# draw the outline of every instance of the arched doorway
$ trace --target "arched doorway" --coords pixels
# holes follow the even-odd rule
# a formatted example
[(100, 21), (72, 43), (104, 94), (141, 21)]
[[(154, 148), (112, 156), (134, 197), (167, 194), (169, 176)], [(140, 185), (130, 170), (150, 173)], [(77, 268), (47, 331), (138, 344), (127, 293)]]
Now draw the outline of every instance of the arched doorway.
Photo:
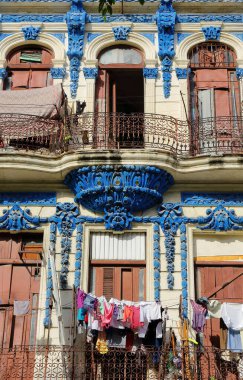
[(103, 50), (98, 57), (99, 62), (98, 75), (96, 83), (95, 111), (96, 113), (96, 145), (109, 148), (139, 148), (143, 147), (144, 141), (144, 132), (143, 128), (144, 112), (144, 81), (143, 74), (144, 60), (142, 52), (132, 46), (117, 45)]
[(45, 48), (40, 46), (34, 45), (25, 45), (27, 46), (22, 46), (15, 49), (10, 52), (7, 57), (7, 72), (8, 74), (4, 81), (3, 90), (19, 90), (35, 88), (42, 88), (48, 86), (52, 84), (52, 79), (50, 75), (50, 69), (52, 66), (52, 60), (53, 56), (52, 52)]
[(144, 113), (144, 84), (143, 73), (144, 61), (142, 53), (137, 49), (133, 47), (122, 45), (117, 45), (102, 51), (99, 56), (99, 67), (98, 76), (96, 84), (96, 103), (95, 108), (96, 112), (120, 112), (128, 114), (137, 112)]
[(236, 76), (236, 54), (230, 47), (225, 44), (218, 42), (204, 42), (192, 48), (189, 53), (190, 66), (191, 72), (189, 78), (189, 82), (190, 96), (189, 100), (190, 118), (192, 126), (192, 136), (197, 153), (211, 153), (224, 152), (229, 153), (235, 150), (237, 145), (240, 141), (239, 136), (241, 132), (240, 103), (240, 89), (239, 82)]

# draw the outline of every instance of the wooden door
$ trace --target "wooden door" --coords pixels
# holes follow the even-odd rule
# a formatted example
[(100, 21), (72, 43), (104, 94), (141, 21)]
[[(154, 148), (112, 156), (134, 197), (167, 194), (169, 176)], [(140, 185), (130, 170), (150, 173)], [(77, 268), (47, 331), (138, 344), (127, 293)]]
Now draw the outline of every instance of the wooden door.
[[(221, 302), (238, 303), (243, 303), (243, 264), (232, 262), (222, 264), (224, 265), (216, 264), (204, 264), (203, 262), (196, 266), (196, 283), (197, 291), (196, 297), (198, 298), (204, 296), (210, 299), (215, 299)], [(208, 358), (202, 357), (202, 361), (206, 359), (202, 366), (207, 373), (209, 364), (205, 364), (207, 359), (210, 365), (212, 371), (212, 375), (217, 372), (221, 372), (222, 379), (227, 380), (234, 380), (238, 379), (237, 365), (233, 362), (218, 359), (213, 355), (210, 352)], [(216, 318), (207, 319), (204, 333), (204, 345), (211, 350), (211, 347), (220, 349), (220, 335), (222, 332), (222, 319)], [(202, 379), (208, 379), (208, 374), (203, 372)]]

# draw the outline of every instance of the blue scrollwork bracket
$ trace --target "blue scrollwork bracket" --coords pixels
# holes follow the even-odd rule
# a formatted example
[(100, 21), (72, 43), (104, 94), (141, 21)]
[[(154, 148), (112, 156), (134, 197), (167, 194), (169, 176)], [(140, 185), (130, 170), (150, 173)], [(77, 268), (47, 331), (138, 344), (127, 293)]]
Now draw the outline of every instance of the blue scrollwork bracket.
[(66, 73), (66, 69), (64, 68), (51, 68), (50, 71), (51, 75), (53, 79), (63, 79), (65, 77)]
[(143, 76), (147, 79), (156, 79), (158, 76), (158, 68), (144, 68), (143, 71)]
[(159, 49), (158, 54), (161, 60), (162, 64), (163, 81), (164, 95), (166, 99), (170, 96), (171, 82), (172, 60), (175, 54), (174, 45), (174, 40), (176, 17), (176, 13), (172, 5), (172, 0), (162, 0), (158, 11), (156, 15), (157, 26), (158, 28), (158, 35)]
[(47, 218), (41, 218), (37, 216), (32, 216), (31, 211), (28, 209), (23, 210), (18, 203), (15, 203), (12, 208), (3, 210), (3, 214), (0, 218), (0, 229), (4, 229), (12, 231), (16, 231), (36, 229), (40, 224), (40, 223), (44, 223), (47, 222)]
[(177, 77), (179, 80), (182, 79), (187, 79), (189, 74), (190, 74), (191, 70), (190, 68), (176, 68), (176, 73)]
[(40, 27), (28, 26), (22, 28), (22, 31), (24, 35), (24, 39), (27, 40), (35, 40), (37, 39), (41, 29)]
[(98, 75), (98, 68), (83, 68), (83, 72), (85, 79), (96, 79)]
[(71, 97), (74, 98), (76, 97), (78, 85), (81, 60), (83, 55), (84, 38), (85, 28), (85, 24), (87, 20), (87, 15), (83, 7), (81, 0), (73, 0), (70, 11), (66, 14), (66, 20), (68, 31), (68, 49), (67, 54), (70, 61), (70, 77), (71, 81), (70, 83)]
[(216, 40), (218, 41), (220, 39), (221, 27), (209, 26), (207, 27), (203, 27), (202, 30), (203, 33), (206, 41), (211, 40)]

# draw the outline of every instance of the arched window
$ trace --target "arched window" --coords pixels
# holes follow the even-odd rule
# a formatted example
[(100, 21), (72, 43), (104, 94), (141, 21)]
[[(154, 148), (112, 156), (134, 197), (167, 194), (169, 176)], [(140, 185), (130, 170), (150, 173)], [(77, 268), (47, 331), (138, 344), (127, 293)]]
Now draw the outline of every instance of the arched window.
[(142, 113), (144, 112), (144, 82), (143, 75), (144, 59), (141, 51), (133, 47), (124, 45), (116, 45), (103, 50), (98, 57), (99, 63), (99, 71), (96, 86), (96, 103), (95, 108), (96, 112), (101, 112), (124, 113), (128, 114), (137, 112)]
[(190, 79), (190, 100), (191, 120), (195, 121), (208, 118), (229, 117), (237, 117), (240, 113), (240, 94), (239, 83), (236, 77), (235, 69), (236, 67), (236, 54), (230, 47), (222, 43), (216, 42), (207, 42), (196, 46), (191, 49), (189, 53), (190, 65), (191, 70)]
[(33, 45), (29, 45), (16, 48), (9, 53), (7, 57), (7, 69), (8, 75), (4, 82), (4, 90), (16, 90), (36, 88), (40, 88), (45, 87), (52, 84), (52, 79), (50, 75), (50, 69), (52, 66), (52, 62), (53, 54), (47, 49), (39, 46)]

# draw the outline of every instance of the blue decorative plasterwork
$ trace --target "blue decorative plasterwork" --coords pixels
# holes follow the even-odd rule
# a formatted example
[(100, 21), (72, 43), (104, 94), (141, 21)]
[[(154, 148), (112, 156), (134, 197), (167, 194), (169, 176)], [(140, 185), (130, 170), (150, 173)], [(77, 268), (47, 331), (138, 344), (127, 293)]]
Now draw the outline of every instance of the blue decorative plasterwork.
[(156, 79), (158, 75), (158, 68), (144, 68), (143, 71), (143, 76), (147, 79)]
[(24, 39), (27, 40), (35, 40), (37, 39), (41, 29), (40, 27), (28, 26), (22, 28), (22, 31), (24, 35)]
[(119, 40), (127, 40), (129, 34), (131, 30), (131, 28), (126, 26), (116, 26), (118, 27), (113, 27), (112, 30), (114, 34), (114, 37), (116, 41)]
[(165, 243), (167, 266), (167, 283), (169, 289), (173, 289), (174, 285), (174, 275), (173, 277), (174, 270), (175, 248), (175, 238), (176, 234), (181, 222), (182, 210), (181, 206), (176, 204), (170, 203), (165, 203), (161, 205), (158, 211), (160, 218), (159, 222), (162, 230), (165, 236)]
[(50, 71), (51, 75), (53, 79), (63, 79), (65, 77), (66, 73), (66, 69), (64, 68), (51, 68)]
[(123, 206), (128, 207), (133, 211), (145, 210), (153, 206), (161, 201), (163, 193), (173, 184), (173, 177), (167, 172), (152, 166), (122, 165), (113, 166), (109, 165), (91, 166), (73, 170), (67, 175), (64, 182), (74, 193), (76, 202), (80, 203), (87, 208), (97, 212), (102, 212), (107, 205), (113, 205), (117, 202), (121, 202)]
[(84, 77), (87, 79), (96, 79), (98, 75), (98, 68), (83, 68)]
[(161, 4), (157, 13), (156, 18), (158, 30), (158, 37), (159, 49), (158, 54), (161, 60), (162, 64), (163, 81), (164, 95), (167, 99), (170, 95), (171, 86), (171, 82), (172, 74), (171, 76), (172, 66), (172, 60), (175, 54), (174, 45), (174, 40), (176, 17), (176, 13), (172, 5), (172, 0), (161, 0)]
[(77, 205), (71, 203), (65, 202), (67, 203), (57, 203), (56, 210), (56, 216), (51, 217), (50, 221), (56, 224), (58, 230), (61, 236), (61, 262), (60, 283), (62, 288), (66, 288), (67, 284), (67, 278), (69, 270), (69, 255), (71, 251), (71, 238), (72, 234), (76, 227), (76, 219), (79, 215), (79, 211)]
[(198, 222), (199, 226), (197, 227), (203, 230), (227, 231), (232, 230), (242, 230), (243, 228), (243, 217), (237, 217), (234, 210), (230, 210), (226, 209), (223, 205), (219, 204), (215, 209), (208, 209), (206, 212), (207, 216), (205, 217), (198, 217)]
[(215, 40), (219, 41), (220, 37), (221, 29), (221, 27), (217, 26), (209, 26), (207, 27), (202, 27), (202, 31), (204, 35), (206, 41)]
[(0, 33), (0, 41), (1, 41), (7, 37), (11, 36), (13, 34), (4, 33)]
[(229, 14), (225, 15), (219, 14), (200, 14), (196, 15), (188, 14), (178, 14), (177, 17), (177, 23), (198, 23), (202, 21), (213, 21), (211, 22), (218, 21), (222, 21), (228, 23), (242, 23), (243, 21), (243, 16), (240, 14)]
[(215, 192), (209, 193), (186, 192), (185, 192), (181, 192), (181, 201), (183, 205), (188, 206), (216, 206), (220, 204), (226, 206), (243, 206), (243, 193), (219, 193)]
[(190, 74), (191, 70), (190, 68), (176, 68), (176, 74), (178, 79), (187, 79), (189, 74)]
[(65, 34), (63, 33), (52, 33), (50, 34), (59, 40), (64, 44), (65, 42)]
[(180, 235), (181, 255), (181, 276), (182, 294), (181, 313), (183, 318), (187, 318), (188, 306), (188, 280), (187, 259), (187, 243), (186, 224), (181, 222), (180, 227)]
[(154, 297), (155, 301), (159, 301), (160, 299), (160, 230), (159, 225), (158, 223), (154, 223), (153, 232), (153, 259), (154, 279)]
[(96, 38), (102, 35), (101, 33), (88, 33), (87, 36), (87, 41), (90, 43), (91, 42)]
[(177, 33), (177, 41), (179, 45), (185, 38), (186, 38), (192, 35), (190, 34), (192, 33)]
[(155, 37), (153, 33), (141, 33), (143, 36), (147, 38), (154, 44), (155, 40)]
[(90, 15), (88, 15), (88, 22), (91, 23), (101, 23), (108, 22), (106, 23), (113, 22), (121, 22), (130, 21), (134, 23), (154, 23), (156, 17), (152, 14), (129, 14), (123, 15), (125, 14), (112, 15), (108, 15), (104, 18), (102, 15), (96, 14)]
[(48, 218), (41, 218), (37, 216), (32, 216), (31, 211), (28, 209), (22, 209), (18, 203), (16, 203), (9, 209), (5, 209), (3, 210), (3, 214), (0, 218), (0, 229), (12, 231), (30, 230), (35, 229), (42, 223), (46, 222)]
[(236, 77), (239, 79), (243, 78), (243, 68), (236, 68)]
[(62, 14), (1, 14), (0, 17), (0, 22), (52, 22), (50, 23), (57, 22), (64, 22), (64, 15)]
[(67, 12), (66, 19), (68, 31), (68, 49), (67, 54), (70, 61), (70, 85), (71, 97), (74, 98), (76, 97), (78, 85), (79, 78), (79, 74), (81, 61), (83, 54), (84, 41), (85, 25), (87, 19), (87, 15), (83, 7), (81, 0), (73, 0), (70, 11)]
[(56, 204), (56, 193), (52, 192), (19, 192), (3, 192), (1, 193), (0, 194), (0, 205), (13, 205), (17, 202), (19, 204), (24, 205), (45, 206), (55, 206)]
[[(46, 287), (46, 291), (45, 310), (45, 316), (43, 322), (43, 324), (45, 328), (49, 328), (51, 325), (51, 315), (52, 297), (53, 283), (52, 278), (52, 274), (50, 262), (50, 259), (48, 259), (47, 266), (47, 270)], [(55, 236), (55, 233), (53, 233), (53, 236)]]
[(0, 79), (5, 79), (7, 76), (7, 72), (6, 68), (0, 68)]

